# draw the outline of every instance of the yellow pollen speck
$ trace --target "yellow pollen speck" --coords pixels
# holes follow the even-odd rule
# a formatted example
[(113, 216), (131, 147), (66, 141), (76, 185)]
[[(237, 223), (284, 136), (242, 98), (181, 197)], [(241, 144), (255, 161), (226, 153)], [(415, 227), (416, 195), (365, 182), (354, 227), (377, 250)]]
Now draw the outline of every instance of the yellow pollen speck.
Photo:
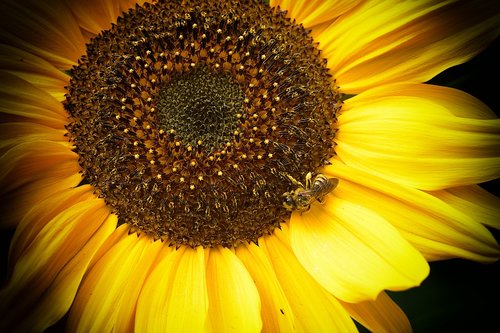
[(120, 115), (116, 115), (115, 118), (118, 120), (121, 118)]
[(254, 126), (253, 129), (255, 131), (259, 130), (258, 129), (258, 127)]
[(253, 118), (255, 118), (255, 119), (259, 117), (258, 114), (253, 114)]
[(125, 103), (127, 99), (126, 98), (122, 98), (121, 100), (122, 104), (124, 101)]
[(140, 155), (139, 154), (135, 154), (134, 157), (135, 159), (139, 159)]
[(201, 145), (203, 143), (202, 140), (198, 140), (197, 143), (199, 145)]
[(155, 164), (155, 162), (156, 161), (152, 160), (151, 159), (150, 164)]
[(128, 127), (127, 129), (126, 127), (123, 131), (124, 133), (128, 133), (129, 131)]
[(237, 114), (236, 115), (237, 118), (241, 118), (242, 116), (243, 115), (239, 113)]
[(134, 141), (133, 144), (134, 146), (138, 146), (138, 141)]
[(175, 133), (175, 130), (174, 129), (170, 129), (170, 133), (173, 134)]
[(254, 141), (253, 137), (252, 139), (251, 137), (249, 140), (250, 143), (253, 143)]
[(179, 36), (180, 41), (181, 40), (185, 37), (181, 34)]
[(247, 157), (247, 155), (246, 154), (242, 154), (241, 157), (242, 159), (246, 159)]
[(193, 29), (197, 28), (197, 24), (195, 22), (192, 26)]
[(150, 65), (146, 64), (145, 63), (144, 68), (148, 68), (149, 66)]
[(247, 51), (245, 54), (245, 56), (248, 56), (246, 57), (250, 56), (250, 52)]
[(172, 172), (177, 172), (177, 168), (175, 167), (173, 167), (172, 170)]
[(244, 65), (240, 65), (239, 69), (242, 70), (245, 68)]
[(236, 136), (240, 135), (239, 134), (239, 131), (236, 130), (236, 132), (235, 130), (233, 134)]
[(269, 139), (265, 139), (264, 142), (265, 144), (269, 144)]
[(206, 34), (202, 34), (201, 38), (202, 36), (202, 39), (204, 39), (206, 38)]
[(133, 70), (132, 68), (128, 70), (130, 74), (134, 72), (134, 68)]
[(238, 164), (233, 164), (233, 168), (236, 169), (238, 169)]
[(217, 62), (215, 65), (216, 68), (219, 68), (220, 66)]
[(261, 73), (265, 72), (264, 71), (261, 67), (258, 72)]
[(187, 146), (187, 150), (190, 151), (192, 151), (192, 146)]
[(222, 174), (222, 171), (218, 171), (217, 175), (218, 173), (218, 176), (222, 176), (223, 172)]
[(196, 64), (195, 63), (191, 63), (190, 65), (191, 67), (195, 67)]
[(121, 109), (124, 110), (126, 109), (126, 106), (121, 106)]
[(232, 145), (230, 142), (226, 142), (226, 146), (229, 147)]
[(274, 87), (278, 87), (278, 83), (276, 82), (274, 82), (273, 85)]
[(268, 96), (267, 94), (263, 94), (262, 96), (265, 100)]
[(273, 131), (274, 131), (278, 128), (275, 126), (273, 126), (271, 127)]
[(150, 55), (152, 52), (149, 50), (147, 50), (146, 53), (148, 55)]
[(165, 64), (163, 67), (163, 69), (168, 69), (168, 66)]
[(179, 50), (178, 52), (177, 50), (175, 53), (176, 56), (179, 56), (180, 54)]
[(151, 154), (155, 152), (154, 151), (151, 147), (148, 152)]
[(133, 120), (136, 121), (139, 119), (137, 117), (133, 117)]
[(228, 55), (233, 55), (234, 52), (232, 50), (228, 52)]
[(149, 102), (153, 101), (152, 100), (151, 96), (150, 98), (149, 96), (146, 101)]
[(209, 160), (212, 161), (214, 160), (214, 156), (209, 156)]
[(279, 101), (280, 99), (279, 95), (278, 97), (277, 95), (275, 98), (276, 101)]
[(264, 55), (261, 55), (261, 59), (263, 60), (266, 59), (266, 55), (262, 54)]
[(148, 125), (146, 127), (147, 130), (151, 129), (151, 127), (152, 126)]
[(274, 112), (276, 111), (276, 108), (271, 108), (271, 111)]
[(150, 112), (154, 112), (155, 110), (155, 108), (153, 106), (150, 110), (152, 111)]
[(161, 174), (157, 174), (156, 177), (156, 178), (161, 179), (162, 177), (162, 175)]
[(202, 181), (203, 180), (203, 176), (201, 174), (199, 177), (198, 175), (198, 180)]
[(164, 134), (164, 130), (162, 129), (160, 129), (159, 132), (159, 134)]
[(259, 159), (262, 159), (263, 156), (261, 155), (257, 155), (258, 160)]
[(226, 38), (226, 41), (230, 41), (231, 39), (230, 35), (229, 37), (228, 35)]
[(157, 80), (153, 78), (152, 80), (151, 78), (151, 83), (155, 83), (156, 81)]
[(164, 57), (164, 52), (162, 52), (158, 55), (160, 55), (160, 57)]
[(209, 51), (212, 53), (216, 52), (215, 51), (214, 47), (213, 49), (212, 47)]
[(133, 83), (129, 86), (132, 88), (135, 88), (136, 86), (137, 85)]
[(219, 27), (219, 30), (218, 28), (216, 32), (219, 34), (223, 33), (222, 32), (222, 31)]
[(273, 156), (272, 152), (271, 154), (270, 152), (268, 155), (269, 158), (272, 158)]
[(184, 177), (180, 177), (179, 180), (180, 182), (184, 182), (185, 180), (185, 178)]
[(190, 187), (191, 190), (194, 190), (195, 189), (195, 185), (191, 184)]
[(140, 56), (136, 56), (135, 59), (137, 61), (141, 60), (141, 57)]
[(250, 100), (247, 98), (245, 98), (244, 101), (245, 103), (249, 103)]
[(190, 164), (190, 166), (194, 167), (195, 165), (196, 167), (196, 162), (195, 161), (191, 161)]
[(177, 141), (175, 143), (176, 146), (180, 146), (181, 142)]

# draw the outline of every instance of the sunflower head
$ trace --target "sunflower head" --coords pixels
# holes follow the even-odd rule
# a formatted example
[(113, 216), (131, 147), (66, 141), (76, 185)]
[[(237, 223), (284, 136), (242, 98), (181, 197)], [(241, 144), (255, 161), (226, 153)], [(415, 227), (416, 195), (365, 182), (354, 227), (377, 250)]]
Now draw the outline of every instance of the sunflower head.
[(290, 216), (283, 205), (283, 194), (296, 186), (289, 177), (299, 179), (323, 166), (334, 155), (333, 144), (337, 113), (341, 106), (340, 95), (308, 31), (286, 18), (284, 12), (255, 1), (249, 1), (235, 7), (232, 2), (195, 2), (161, 1), (130, 10), (110, 29), (102, 32), (87, 45), (87, 53), (73, 69), (65, 105), (71, 121), (67, 128), (74, 143), (85, 178), (117, 213), (121, 223), (129, 223), (135, 229), (174, 244), (211, 247), (221, 245), (229, 247), (251, 241), (271, 232)]

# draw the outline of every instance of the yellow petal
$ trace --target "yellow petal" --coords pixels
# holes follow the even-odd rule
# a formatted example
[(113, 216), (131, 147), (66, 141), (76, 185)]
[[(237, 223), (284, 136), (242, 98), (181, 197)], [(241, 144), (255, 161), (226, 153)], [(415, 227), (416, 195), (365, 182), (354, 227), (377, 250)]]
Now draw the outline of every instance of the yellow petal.
[(443, 259), (457, 257), (484, 262), (490, 262), (500, 258), (500, 250), (495, 240), (489, 231), (472, 217), (476, 213), (472, 210), (464, 213), (428, 193), (385, 180), (362, 170), (347, 166), (339, 161), (333, 160), (332, 165), (325, 168), (324, 173), (331, 177), (336, 177), (340, 179), (339, 185), (335, 190), (335, 195), (371, 209), (382, 216), (399, 230), (401, 234), (429, 260)]
[(64, 179), (72, 175), (78, 175), (80, 168), (77, 161), (77, 155), (70, 150), (70, 145), (66, 143), (39, 140), (20, 144), (7, 151), (4, 155), (0, 156), (0, 194), (6, 193), (36, 180), (51, 179), (52, 181)]
[(315, 205), (306, 214), (294, 213), (291, 218), (290, 225), (290, 239), (293, 250), (299, 260), (309, 273), (326, 289), (338, 298), (350, 302), (357, 302), (376, 298), (382, 290), (403, 290), (419, 285), (429, 272), (429, 267), (420, 253), (405, 240), (395, 228), (380, 216), (360, 205), (332, 196), (324, 205)]
[(114, 246), (97, 262), (86, 276), (77, 294), (69, 316), (68, 329), (72, 332), (96, 332), (125, 331), (134, 327), (134, 320), (137, 298), (145, 280), (163, 244), (160, 240), (154, 243), (150, 237), (133, 234), (125, 237)]
[(16, 0), (8, 0), (0, 2), (0, 12), (9, 14), (3, 16), (0, 22), (0, 39), (5, 43), (33, 53), (45, 59), (60, 69), (67, 69), (76, 64), (77, 59), (85, 52), (85, 42), (78, 26), (72, 14), (64, 3), (58, 0), (49, 0), (45, 1), (29, 0), (20, 1)]
[(244, 246), (240, 246), (236, 248), (236, 253), (247, 269), (252, 277), (259, 291), (262, 305), (262, 309), (261, 313), (263, 325), (262, 332), (291, 332), (295, 330), (294, 315), (289, 303), (273, 269), (270, 259), (261, 246), (260, 247), (252, 243)]
[[(434, 98), (437, 94), (424, 95), (434, 89), (433, 86), (413, 85), (414, 93), (399, 92), (399, 87), (408, 88), (412, 85), (393, 84), (381, 89), (376, 93), (361, 94), (345, 102), (345, 107), (338, 120), (339, 129), (335, 140), (338, 144), (336, 151), (338, 155), (346, 164), (356, 166), (391, 181), (426, 190), (435, 190), (449, 187), (467, 185), (488, 181), (500, 177), (500, 119), (479, 119), (487, 108), (470, 95), (460, 94), (462, 98), (455, 103), (444, 98)], [(469, 111), (469, 114), (475, 113), (476, 117), (470, 118), (455, 116), (451, 110), (460, 113), (463, 108), (477, 106), (477, 112)], [(446, 93), (442, 88), (436, 88), (440, 92)], [(461, 104), (464, 100), (471, 102)]]
[(392, 301), (388, 295), (384, 292), (381, 292), (375, 301), (366, 301), (358, 303), (354, 303), (340, 302), (350, 314), (357, 321), (372, 332), (389, 333), (393, 332), (404, 333), (411, 333), (412, 331), (410, 323), (404, 312), (400, 309), (396, 303)]
[(245, 267), (234, 253), (230, 249), (219, 247), (211, 248), (207, 263), (207, 288), (209, 299), (209, 322), (207, 322), (208, 331), (215, 332), (260, 332), (262, 328), (261, 311), (261, 305), (258, 291), (250, 275)]
[(367, 1), (362, 5), (357, 7), (341, 17), (317, 37), (324, 55), (328, 60), (328, 65), (341, 88), (343, 92), (354, 94), (385, 83), (406, 81), (415, 82), (426, 82), (444, 69), (464, 62), (473, 57), (495, 39), (499, 32), (500, 27), (498, 23), (500, 12), (497, 1), (470, 2), (466, 1), (448, 1), (436, 3), (432, 1)]
[(0, 45), (0, 69), (15, 75), (35, 86), (46, 91), (58, 101), (64, 101), (66, 91), (64, 87), (69, 84), (69, 76), (44, 59), (18, 48), (6, 45)]
[(67, 122), (67, 115), (63, 108), (62, 104), (47, 92), (10, 73), (0, 71), (0, 114), (2, 118), (2, 122), (32, 122), (63, 130)]
[(272, 262), (276, 275), (292, 309), (295, 320), (296, 331), (301, 332), (316, 332), (320, 333), (339, 332), (357, 332), (355, 325), (349, 315), (339, 302), (333, 297), (310, 276), (299, 262), (291, 250), (288, 238), (288, 230), (286, 225), (282, 225), (282, 230), (276, 229), (274, 234), (268, 237), (264, 237), (259, 240), (260, 246), (266, 250)]
[(32, 309), (23, 319), (19, 328), (20, 331), (43, 331), (54, 324), (64, 316), (72, 304), (78, 288), (81, 282), (83, 276), (93, 255), (104, 241), (116, 228), (117, 220), (116, 215), (109, 215), (96, 232), (73, 258), (63, 267), (50, 286), (38, 301), (36, 307)]
[(338, 1), (320, 0), (300, 0), (296, 1), (282, 0), (270, 0), (270, 6), (274, 7), (280, 6), (281, 10), (288, 10), (287, 16), (294, 20), (296, 20), (298, 24), (302, 24), (308, 29), (326, 22), (331, 22), (360, 3), (362, 1), (356, 0), (342, 0)]
[(141, 332), (177, 332), (182, 333), (203, 332), (207, 321), (208, 301), (205, 265), (205, 250), (200, 247), (193, 249), (182, 246), (177, 250), (173, 251), (164, 257), (147, 279), (139, 296), (136, 313), (135, 330)]
[(432, 195), (440, 199), (456, 209), (469, 216), (479, 223), (498, 229), (500, 229), (500, 198), (494, 195), (477, 185), (470, 186), (458, 187), (444, 190), (431, 192)]
[(12, 275), (5, 289), (0, 291), (0, 311), (4, 314), (5, 322), (0, 324), (3, 329), (26, 324), (19, 321), (20, 317), (29, 310), (30, 312), (36, 310), (36, 303), (54, 281), (67, 264), (80, 252), (103, 223), (109, 215), (109, 210), (101, 199), (94, 199), (78, 203), (62, 212), (54, 218), (40, 231), (30, 247), (25, 251), (16, 264)]
[(77, 20), (81, 28), (95, 35), (96, 35), (103, 30), (107, 30), (111, 27), (111, 23), (116, 23), (117, 17), (132, 6), (133, 1), (128, 1), (124, 0), (116, 1), (88, 0), (84, 2), (78, 1), (72, 1), (66, 1), (68, 6)]
[(62, 142), (67, 142), (67, 138), (65, 137), (66, 131), (61, 129), (56, 129), (35, 123), (25, 122), (19, 122), (15, 123), (4, 123), (0, 124), (0, 156), (4, 154), (7, 150), (20, 143), (40, 140), (44, 140)]
[(20, 257), (31, 245), (38, 234), (46, 224), (59, 214), (77, 203), (93, 198), (92, 189), (89, 185), (85, 185), (75, 188), (68, 188), (47, 197), (41, 197), (39, 201), (35, 201), (32, 205), (23, 207), (23, 217), (17, 228), (11, 242), (9, 257), (10, 264), (18, 261)]

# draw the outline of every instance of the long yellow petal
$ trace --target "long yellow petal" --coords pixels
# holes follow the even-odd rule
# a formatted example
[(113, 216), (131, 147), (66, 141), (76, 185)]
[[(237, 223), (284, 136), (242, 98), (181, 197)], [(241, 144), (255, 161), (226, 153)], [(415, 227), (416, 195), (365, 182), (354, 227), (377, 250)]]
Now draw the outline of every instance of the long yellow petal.
[(40, 140), (44, 140), (60, 142), (67, 142), (67, 138), (65, 137), (66, 131), (61, 129), (56, 129), (35, 123), (25, 122), (19, 122), (15, 123), (0, 123), (0, 156), (4, 154), (7, 150), (20, 143)]
[(15, 75), (41, 89), (46, 91), (59, 101), (64, 100), (66, 91), (64, 87), (68, 85), (69, 81), (69, 76), (44, 59), (18, 48), (7, 45), (0, 45), (0, 69)]
[(54, 324), (64, 316), (72, 304), (83, 276), (93, 255), (110, 234), (115, 230), (118, 218), (114, 215), (109, 215), (99, 228), (88, 241), (68, 263), (63, 267), (50, 286), (38, 301), (37, 306), (28, 313), (23, 319), (18, 331), (43, 331)]
[(340, 179), (339, 185), (335, 190), (335, 195), (364, 206), (376, 212), (382, 216), (399, 230), (401, 234), (429, 260), (443, 259), (457, 257), (484, 262), (496, 261), (500, 256), (500, 249), (490, 232), (470, 215), (475, 215), (474, 211), (462, 212), (446, 202), (426, 192), (388, 181), (356, 168), (350, 167), (334, 159), (332, 165), (325, 168), (324, 173), (331, 177), (336, 177)]
[(158, 253), (164, 245), (161, 241), (153, 242), (151, 238), (143, 235), (139, 237), (134, 233), (123, 238), (104, 255), (92, 268), (85, 278), (75, 299), (68, 321), (68, 329), (72, 332), (108, 332), (112, 331), (123, 332), (134, 327), (135, 312), (138, 295)]
[(16, 263), (25, 251), (30, 247), (40, 231), (55, 217), (59, 214), (77, 203), (94, 198), (92, 193), (92, 189), (89, 185), (86, 185), (75, 188), (68, 188), (47, 197), (42, 198), (38, 201), (29, 206), (29, 209), (24, 209), (23, 217), (16, 229), (16, 231), (12, 239), (9, 254), (9, 260), (11, 264)]
[(447, 68), (464, 62), (473, 57), (495, 39), (500, 31), (500, 9), (496, 1), (471, 2), (467, 1), (445, 1), (441, 2), (429, 1), (367, 1), (362, 5), (357, 7), (343, 16), (317, 37), (324, 55), (328, 60), (328, 64), (342, 91), (350, 94), (359, 93), (367, 89), (391, 82), (425, 82)]
[(432, 195), (440, 199), (456, 209), (469, 216), (479, 223), (498, 229), (500, 229), (500, 198), (494, 195), (477, 185), (470, 185), (472, 186), (467, 186), (452, 188), (444, 190), (431, 192)]
[(320, 0), (300, 0), (296, 1), (278, 0), (270, 0), (270, 6), (275, 7), (280, 6), (281, 10), (288, 10), (287, 16), (299, 24), (303, 24), (307, 28), (313, 28), (318, 25), (328, 22), (332, 22), (338, 17), (347, 12), (362, 1), (356, 0), (342, 0), (338, 1)]
[[(377, 93), (361, 94), (345, 102), (343, 113), (338, 118), (339, 129), (335, 140), (338, 144), (336, 151), (340, 159), (349, 165), (357, 166), (389, 180), (421, 189), (432, 190), (479, 183), (500, 177), (500, 119), (482, 119), (488, 108), (470, 95), (455, 93), (451, 96), (461, 95), (461, 99), (455, 103), (444, 98), (434, 98), (436, 94), (425, 95), (424, 93), (433, 90), (433, 86), (392, 84), (377, 90)], [(476, 112), (470, 110), (467, 114), (473, 114), (475, 118), (465, 118), (452, 113), (464, 113), (463, 109), (477, 107)], [(450, 89), (436, 88), (440, 92), (457, 92)], [(413, 93), (409, 93), (404, 88), (413, 88)], [(419, 97), (417, 91), (423, 92)], [(400, 94), (398, 87), (403, 88)]]
[(392, 301), (388, 295), (384, 292), (381, 292), (375, 301), (366, 301), (358, 303), (353, 303), (341, 302), (345, 309), (349, 312), (351, 316), (372, 332), (387, 333), (395, 332), (402, 333), (411, 333), (412, 329), (409, 321), (404, 312), (400, 309), (396, 303)]
[(51, 180), (58, 179), (60, 180), (72, 175), (78, 175), (80, 168), (77, 161), (77, 155), (71, 151), (68, 143), (64, 143), (39, 140), (20, 144), (10, 149), (2, 156), (0, 156), (0, 194), (4, 194), (29, 183), (41, 179), (53, 178)]
[(282, 225), (282, 230), (275, 230), (274, 234), (268, 237), (264, 237), (259, 240), (260, 246), (266, 250), (275, 270), (277, 277), (293, 311), (295, 326), (297, 332), (316, 332), (320, 333), (341, 332), (358, 332), (350, 316), (337, 299), (333, 297), (319, 284), (309, 275), (293, 253), (289, 243), (288, 233), (288, 229), (286, 225)]
[(417, 250), (408, 243), (395, 228), (384, 219), (372, 211), (362, 206), (331, 195), (324, 205), (314, 205), (306, 214), (292, 213), (290, 224), (290, 241), (295, 254), (304, 267), (321, 285), (339, 299), (350, 302), (356, 302), (375, 299), (382, 290), (403, 290), (419, 285), (429, 272), (428, 264)]
[(67, 115), (61, 103), (47, 92), (42, 89), (37, 87), (25, 80), (11, 73), (0, 71), (0, 114), (3, 122), (32, 122), (63, 130), (67, 122)]
[(152, 272), (148, 278), (139, 296), (136, 313), (135, 330), (141, 332), (177, 332), (182, 333), (203, 332), (206, 326), (208, 309), (208, 299), (205, 266), (205, 250), (200, 247), (194, 249), (181, 246), (178, 250), (173, 251), (165, 256)]
[(42, 57), (62, 70), (69, 69), (85, 51), (85, 42), (78, 26), (72, 14), (64, 3), (58, 0), (39, 1), (33, 0), (8, 0), (0, 2), (0, 13), (4, 13), (0, 21), (0, 39), (5, 43), (25, 50)]
[(227, 248), (218, 247), (210, 249), (207, 265), (207, 288), (209, 299), (209, 307), (207, 327), (209, 332), (260, 332), (262, 328), (261, 311), (261, 304), (258, 291), (250, 275), (243, 264), (233, 252)]
[(291, 332), (295, 330), (294, 317), (293, 311), (279, 282), (273, 268), (269, 257), (262, 247), (252, 243), (244, 246), (240, 246), (236, 248), (236, 253), (251, 275), (259, 291), (262, 305), (262, 309), (261, 313), (263, 325), (262, 332)]
[(65, 267), (84, 247), (110, 214), (109, 210), (101, 199), (94, 199), (78, 203), (62, 212), (54, 218), (39, 232), (32, 245), (23, 254), (14, 267), (13, 273), (5, 289), (0, 291), (0, 309), (3, 314), (0, 324), (1, 331), (7, 331), (22, 324), (29, 326), (34, 325), (38, 323), (21, 323), (20, 317), (29, 310), (30, 312), (36, 310), (36, 303), (54, 281), (58, 275)]

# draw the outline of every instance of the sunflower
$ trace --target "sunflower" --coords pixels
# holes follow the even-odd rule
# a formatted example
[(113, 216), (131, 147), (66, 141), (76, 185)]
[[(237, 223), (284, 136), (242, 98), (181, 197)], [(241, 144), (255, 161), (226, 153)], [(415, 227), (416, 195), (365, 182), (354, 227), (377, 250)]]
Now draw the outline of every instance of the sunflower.
[(486, 2), (382, 1), (272, 1), (269, 5), (256, 0), (156, 1), (5, 1), (0, 4), (1, 159), (2, 226), (16, 229), (10, 246), (8, 281), (0, 293), (0, 326), (3, 331), (42, 331), (66, 316), (68, 331), (271, 332), (356, 332), (355, 321), (376, 332), (402, 332), (412, 330), (406, 316), (385, 292), (417, 287), (429, 273), (428, 261), (460, 257), (486, 263), (498, 260), (500, 249), (487, 227), (499, 228), (499, 199), (477, 185), (500, 176), (500, 122), (486, 105), (462, 91), (423, 83), (447, 68), (467, 61), (494, 40), (500, 30), (498, 5)]

